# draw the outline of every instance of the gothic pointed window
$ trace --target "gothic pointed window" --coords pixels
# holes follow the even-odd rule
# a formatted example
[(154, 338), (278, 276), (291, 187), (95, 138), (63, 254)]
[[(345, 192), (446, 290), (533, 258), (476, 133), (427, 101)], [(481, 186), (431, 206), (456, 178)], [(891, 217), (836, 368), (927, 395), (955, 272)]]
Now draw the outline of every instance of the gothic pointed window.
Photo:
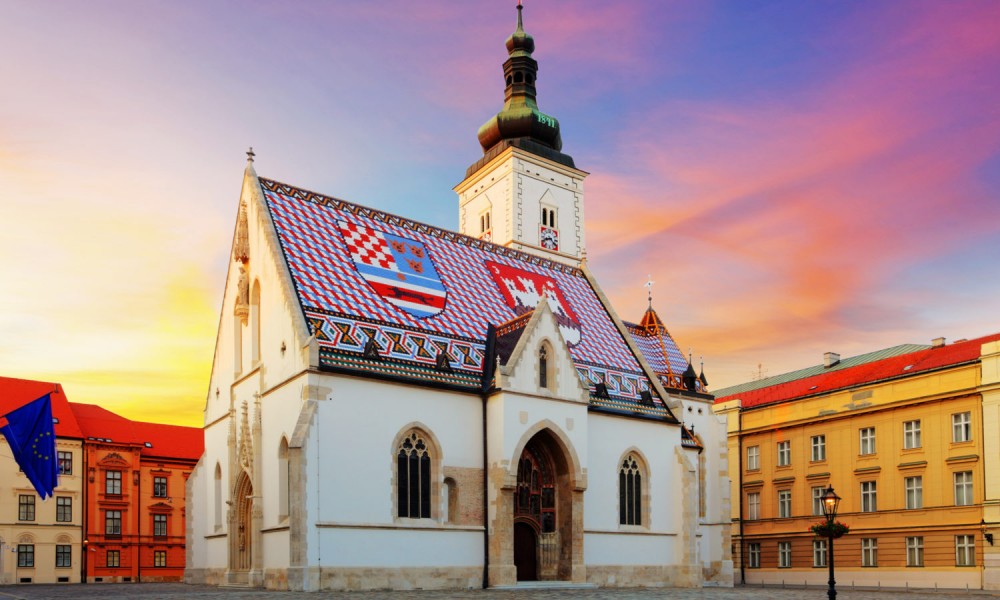
[(287, 518), (289, 511), (289, 497), (290, 493), (289, 476), (289, 452), (287, 440), (283, 436), (279, 444), (278, 455), (278, 470), (279, 504), (279, 519)]
[(251, 296), (250, 318), (251, 322), (251, 355), (252, 365), (260, 361), (261, 334), (260, 321), (261, 323), (260, 294), (260, 286), (259, 282), (255, 281), (252, 289)]
[(630, 454), (624, 459), (619, 472), (619, 524), (624, 525), (642, 525), (643, 482), (643, 476), (641, 464), (634, 454)]
[(543, 344), (539, 351), (539, 387), (544, 389), (548, 388), (548, 353), (546, 348)]
[(415, 431), (404, 437), (397, 449), (397, 516), (403, 518), (431, 518), (432, 483), (431, 470), (432, 459), (430, 450), (422, 435)]

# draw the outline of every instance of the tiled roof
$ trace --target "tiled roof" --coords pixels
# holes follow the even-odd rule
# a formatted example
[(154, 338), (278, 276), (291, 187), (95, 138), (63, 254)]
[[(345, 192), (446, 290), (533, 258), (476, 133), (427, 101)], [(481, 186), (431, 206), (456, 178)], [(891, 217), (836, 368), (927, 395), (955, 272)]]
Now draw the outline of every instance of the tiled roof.
[(723, 402), (739, 398), (744, 408), (776, 403), (835, 391), (976, 361), (980, 356), (982, 343), (1000, 340), (1000, 333), (971, 340), (963, 341), (935, 348), (923, 347), (916, 351), (894, 355), (844, 368), (830, 368), (827, 372), (786, 381), (774, 385), (717, 397), (716, 402)]
[[(650, 306), (639, 323), (623, 322), (636, 345), (643, 354), (649, 364), (659, 377), (664, 386), (668, 388), (680, 389), (684, 388), (682, 377), (688, 367), (688, 361), (680, 350), (676, 342), (654, 310)], [(704, 392), (699, 382), (697, 391)]]
[(767, 377), (714, 391), (717, 399), (741, 394), (761, 388), (770, 387), (816, 375), (833, 372), (899, 355), (930, 348), (928, 345), (904, 344), (844, 359), (832, 367), (826, 367), (821, 364), (778, 375)]
[[(604, 381), (613, 399), (633, 406), (650, 386), (644, 372), (583, 272), (576, 268), (494, 244), (265, 179), (260, 179), (267, 207), (272, 217), (306, 320), (319, 345), (322, 367), (364, 371), (376, 376), (392, 376), (430, 383), (447, 383), (475, 390), (479, 385), (488, 324), (502, 324), (533, 310), (540, 296), (548, 298), (585, 388)], [(377, 342), (382, 360), (366, 361), (361, 356), (370, 337)], [(453, 372), (445, 375), (434, 367), (439, 352), (447, 352)], [(652, 394), (659, 412), (668, 414), (654, 390)]]
[(77, 438), (84, 438), (83, 434), (67, 400), (61, 385), (56, 383), (0, 377), (0, 415), (4, 415), (52, 391), (51, 399), (53, 418), (57, 421), (54, 426), (56, 437)]
[(88, 438), (115, 443), (142, 445), (142, 454), (148, 456), (194, 460), (200, 459), (204, 446), (204, 436), (202, 428), (133, 421), (96, 405), (77, 403), (69, 403), (84, 435)]

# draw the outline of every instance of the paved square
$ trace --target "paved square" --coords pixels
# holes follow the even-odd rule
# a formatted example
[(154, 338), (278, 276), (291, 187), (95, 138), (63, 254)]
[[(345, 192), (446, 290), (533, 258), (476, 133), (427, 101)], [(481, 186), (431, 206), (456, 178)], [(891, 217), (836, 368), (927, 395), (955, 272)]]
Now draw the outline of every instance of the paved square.
[[(791, 589), (747, 587), (743, 588), (655, 589), (574, 589), (546, 590), (535, 589), (515, 590), (331, 592), (306, 593), (224, 588), (178, 584), (134, 584), (40, 585), (0, 586), (0, 600), (81, 599), (121, 600), (126, 599), (161, 600), (201, 599), (208, 600), (263, 600), (268, 599), (297, 600), (377, 600), (390, 598), (394, 600), (674, 600), (710, 600), (714, 599), (745, 600), (826, 600), (826, 588)], [(838, 589), (838, 600), (950, 600), (962, 598), (977, 599), (1000, 598), (1000, 593), (973, 591), (917, 591), (895, 590), (890, 591)]]

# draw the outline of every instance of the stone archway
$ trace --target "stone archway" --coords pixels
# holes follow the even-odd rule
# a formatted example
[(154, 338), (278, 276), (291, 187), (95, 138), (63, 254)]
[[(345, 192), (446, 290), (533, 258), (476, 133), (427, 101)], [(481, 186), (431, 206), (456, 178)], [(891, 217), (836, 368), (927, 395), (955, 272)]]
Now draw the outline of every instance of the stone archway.
[(586, 485), (574, 452), (565, 436), (542, 424), (525, 434), (526, 440), (518, 445), (519, 451), (512, 462), (511, 472), (505, 472), (504, 483), (497, 496), (497, 516), (491, 541), (491, 554), (498, 560), (491, 566), (490, 585), (510, 585), (519, 580), (548, 580), (585, 582), (586, 574), (583, 559), (583, 492)]
[(253, 548), (253, 486), (246, 472), (241, 472), (234, 487), (231, 503), (229, 569), (237, 577), (231, 578), (231, 582), (246, 583), (248, 574), (252, 566)]

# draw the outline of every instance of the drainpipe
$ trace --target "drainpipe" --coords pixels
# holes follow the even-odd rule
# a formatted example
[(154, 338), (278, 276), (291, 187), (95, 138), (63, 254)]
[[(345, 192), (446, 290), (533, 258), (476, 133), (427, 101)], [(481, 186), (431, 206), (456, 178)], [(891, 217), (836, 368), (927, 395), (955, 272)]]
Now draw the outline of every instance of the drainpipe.
[(481, 386), (480, 390), (482, 402), (482, 447), (483, 469), (483, 523), (484, 527), (483, 536), (483, 554), (484, 560), (482, 580), (482, 589), (489, 588), (488, 570), (490, 561), (489, 544), (488, 495), (489, 490), (488, 461), (488, 428), (487, 407), (489, 392), (493, 385), (497, 362), (496, 339), (496, 328), (490, 323), (487, 329), (486, 342), (484, 350), (483, 367)]
[(740, 573), (741, 585), (745, 585), (746, 547), (744, 535), (744, 520), (743, 516), (744, 512), (743, 474), (742, 429), (742, 402), (741, 400), (738, 409), (738, 452), (739, 456), (738, 467), (739, 471), (738, 480), (739, 508), (740, 561)]
[(82, 554), (81, 559), (81, 582), (85, 584), (88, 583), (87, 570), (89, 547), (88, 542), (89, 538), (88, 531), (88, 496), (91, 490), (89, 483), (89, 475), (88, 446), (84, 438), (81, 442), (82, 458), (81, 473), (82, 510), (81, 541)]

